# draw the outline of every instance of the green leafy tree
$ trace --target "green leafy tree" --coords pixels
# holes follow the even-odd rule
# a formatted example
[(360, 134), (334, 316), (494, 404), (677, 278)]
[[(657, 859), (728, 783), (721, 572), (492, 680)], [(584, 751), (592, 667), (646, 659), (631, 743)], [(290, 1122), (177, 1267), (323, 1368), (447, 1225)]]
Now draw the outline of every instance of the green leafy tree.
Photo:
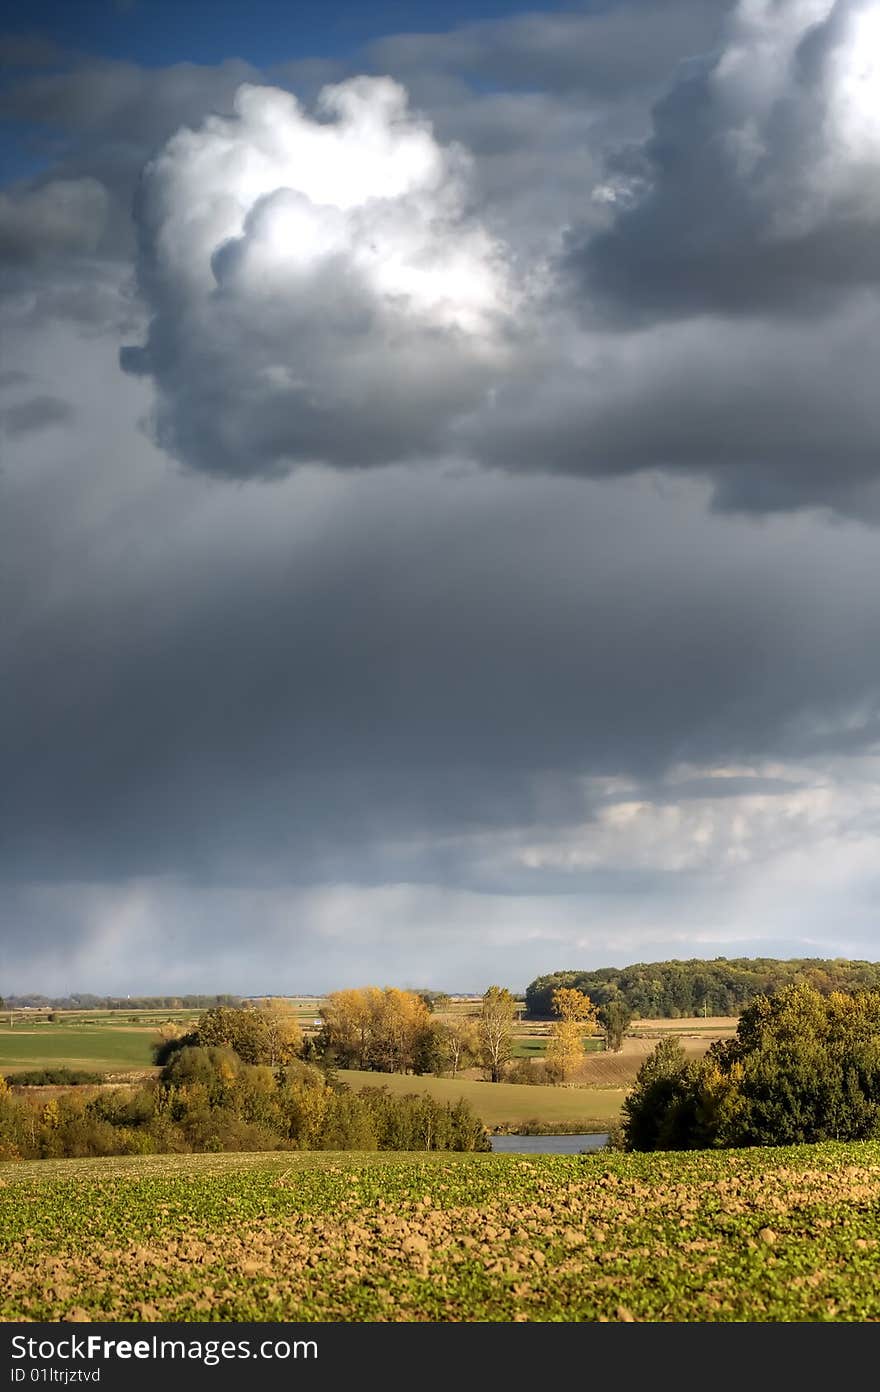
[(791, 985), (771, 998), (760, 998), (742, 1014), (736, 1037), (710, 1047), (704, 1067), (703, 1087), (726, 1084), (726, 1093), (735, 1093), (735, 1106), (729, 1101), (724, 1124), (713, 1127), (713, 1141), (723, 1145), (790, 1144), (830, 1139), (851, 1140), (865, 1139), (880, 1133), (880, 992), (851, 994), (836, 992), (824, 997), (809, 984)]
[(784, 1145), (829, 1140), (859, 1140), (880, 1136), (880, 992), (820, 994), (812, 985), (803, 982), (788, 986), (771, 997), (759, 997), (742, 1014), (735, 1038), (714, 1043), (700, 1062), (688, 1062), (678, 1044), (664, 1040), (645, 1063), (624, 1106), (626, 1142), (631, 1149), (665, 1149), (706, 1146)]
[(185, 1031), (173, 1022), (167, 1022), (160, 1029), (154, 1052), (155, 1061), (163, 1066), (184, 1048), (223, 1048), (232, 1050), (243, 1062), (254, 1065), (267, 1064), (275, 1067), (287, 1063), (300, 1055), (303, 1041), (299, 1025), (290, 1013), (271, 1008), (248, 1008), (217, 1006), (203, 1012), (194, 1029)]
[(680, 1041), (674, 1036), (661, 1040), (639, 1069), (634, 1086), (624, 1101), (622, 1109), (624, 1143), (627, 1149), (644, 1151), (685, 1149), (697, 1143), (695, 1081), (695, 1066), (688, 1061)]
[(632, 1012), (626, 1002), (621, 997), (615, 997), (599, 1008), (598, 1013), (598, 1020), (603, 1030), (606, 1050), (610, 1052), (619, 1052), (622, 1047), (623, 1039), (632, 1019)]

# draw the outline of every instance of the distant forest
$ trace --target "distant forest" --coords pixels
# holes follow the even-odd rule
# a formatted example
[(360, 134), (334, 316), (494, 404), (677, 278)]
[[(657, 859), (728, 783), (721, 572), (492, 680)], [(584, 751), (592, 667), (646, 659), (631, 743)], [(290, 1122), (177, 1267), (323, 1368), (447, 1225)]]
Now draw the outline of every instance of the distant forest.
[(825, 960), (812, 958), (783, 960), (756, 958), (730, 959), (718, 958), (710, 960), (676, 960), (586, 971), (561, 971), (537, 978), (527, 987), (525, 996), (528, 1017), (549, 1018), (552, 1014), (552, 992), (559, 987), (573, 987), (587, 994), (596, 1006), (604, 1006), (614, 1000), (624, 1001), (635, 1017), (659, 1017), (676, 1018), (700, 1015), (736, 1015), (758, 995), (772, 993), (792, 983), (806, 983), (824, 995), (837, 991), (880, 990), (880, 963), (842, 959)]
[(49, 997), (39, 994), (7, 995), (1, 1003), (7, 1009), (101, 1010), (118, 1009), (197, 1009), (202, 1010), (218, 1006), (240, 1006), (241, 998), (234, 995), (204, 995), (200, 994), (157, 996), (103, 996), (86, 993), (78, 993), (62, 997)]

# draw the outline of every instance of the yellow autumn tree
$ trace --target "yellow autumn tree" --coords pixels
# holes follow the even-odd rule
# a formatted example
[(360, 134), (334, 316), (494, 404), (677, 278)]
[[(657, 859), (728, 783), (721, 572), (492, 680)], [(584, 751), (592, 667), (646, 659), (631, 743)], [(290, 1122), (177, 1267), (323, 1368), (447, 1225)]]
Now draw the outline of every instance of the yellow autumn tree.
[(370, 1067), (370, 1055), (373, 1042), (373, 1024), (381, 991), (373, 987), (341, 990), (329, 994), (320, 1008), (325, 1041), (343, 1067), (366, 1069)]
[(546, 1060), (549, 1071), (564, 1083), (584, 1059), (584, 1035), (597, 1024), (597, 1013), (588, 995), (574, 988), (558, 988), (553, 992), (552, 1003), (553, 1011), (557, 1018), (552, 1027), (546, 1054)]
[(290, 1063), (301, 1055), (303, 1047), (303, 1035), (302, 1030), (289, 1002), (282, 998), (269, 997), (260, 1006), (265, 1038), (266, 1062), (273, 1066)]
[(425, 1001), (415, 993), (392, 988), (367, 987), (334, 992), (327, 996), (321, 1008), (325, 1042), (342, 1067), (391, 1072), (421, 1071), (430, 1052), (427, 1046), (436, 1027)]
[(384, 1072), (404, 1072), (416, 1068), (422, 1043), (425, 1037), (432, 1029), (431, 1013), (426, 1003), (418, 994), (394, 988), (385, 988), (376, 1009), (374, 1028), (373, 1066)]

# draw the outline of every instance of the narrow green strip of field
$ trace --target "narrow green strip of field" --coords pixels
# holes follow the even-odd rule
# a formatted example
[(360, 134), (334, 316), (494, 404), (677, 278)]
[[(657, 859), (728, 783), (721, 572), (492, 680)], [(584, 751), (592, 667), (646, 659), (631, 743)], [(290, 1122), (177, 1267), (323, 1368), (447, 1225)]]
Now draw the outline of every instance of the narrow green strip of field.
[(0, 1320), (299, 1321), (877, 1321), (880, 1315), (880, 1143), (661, 1155), (546, 1156), (355, 1154), (200, 1155), (0, 1164)]
[(625, 1094), (625, 1089), (559, 1087), (487, 1082), (477, 1080), (389, 1074), (354, 1070), (341, 1070), (338, 1076), (354, 1089), (366, 1087), (385, 1087), (396, 1094), (425, 1093), (442, 1102), (454, 1102), (464, 1097), (487, 1127), (514, 1126), (531, 1121), (545, 1124), (582, 1122), (584, 1131), (601, 1131), (618, 1118)]
[[(539, 1035), (516, 1034), (513, 1038), (512, 1053), (512, 1058), (543, 1058), (546, 1054), (547, 1046), (550, 1041), (549, 1032)], [(601, 1053), (604, 1049), (604, 1041), (600, 1038), (588, 1038), (583, 1041), (584, 1050), (586, 1054)]]

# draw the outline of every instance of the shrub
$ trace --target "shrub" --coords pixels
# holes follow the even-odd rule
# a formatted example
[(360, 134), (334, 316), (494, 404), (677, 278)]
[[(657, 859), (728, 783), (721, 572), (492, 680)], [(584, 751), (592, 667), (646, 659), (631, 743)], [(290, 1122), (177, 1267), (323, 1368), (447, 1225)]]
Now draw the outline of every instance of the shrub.
[(532, 1085), (538, 1081), (533, 1068), (533, 1061), (525, 1057), (512, 1060), (507, 1066), (504, 1075), (506, 1081), (519, 1084)]
[(64, 1086), (64, 1087), (99, 1084), (104, 1080), (101, 1073), (70, 1069), (65, 1067), (46, 1067), (6, 1076), (7, 1085), (16, 1086)]
[(245, 1064), (279, 1066), (289, 1063), (301, 1054), (304, 1040), (299, 1025), (292, 1015), (274, 1009), (216, 1006), (204, 1012), (193, 1029), (185, 1032), (173, 1021), (165, 1022), (153, 1047), (155, 1063), (164, 1067), (182, 1050), (188, 1048), (223, 1048), (233, 1050)]
[(696, 1127), (695, 1066), (687, 1060), (678, 1038), (664, 1038), (638, 1070), (634, 1087), (623, 1103), (624, 1132), (627, 1148), (634, 1150), (659, 1150), (682, 1149), (697, 1144)]

